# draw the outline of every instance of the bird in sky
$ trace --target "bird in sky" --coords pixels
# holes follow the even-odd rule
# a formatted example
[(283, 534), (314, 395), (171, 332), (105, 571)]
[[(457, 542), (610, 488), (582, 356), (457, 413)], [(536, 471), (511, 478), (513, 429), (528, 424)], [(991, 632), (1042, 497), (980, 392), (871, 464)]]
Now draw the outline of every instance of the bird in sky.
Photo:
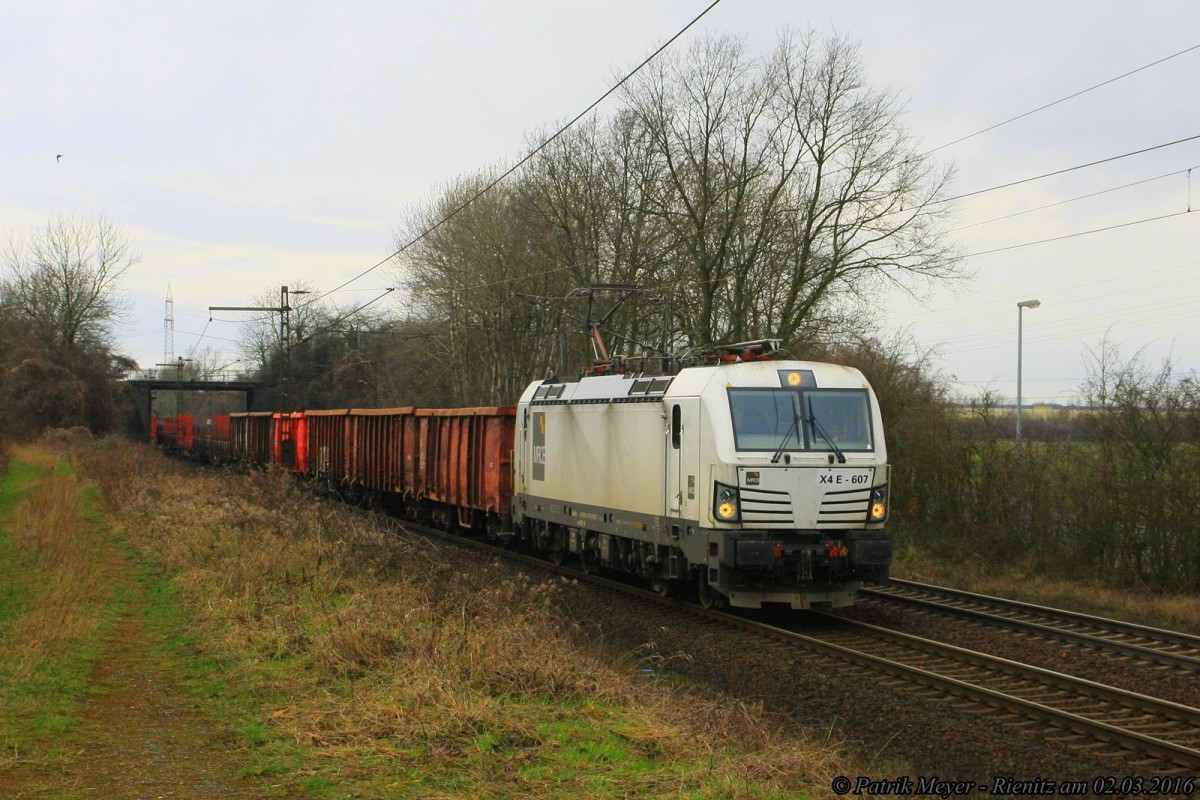
[(61, 162), (61, 160), (64, 156), (66, 154), (57, 154), (56, 156), (56, 160), (57, 162)]

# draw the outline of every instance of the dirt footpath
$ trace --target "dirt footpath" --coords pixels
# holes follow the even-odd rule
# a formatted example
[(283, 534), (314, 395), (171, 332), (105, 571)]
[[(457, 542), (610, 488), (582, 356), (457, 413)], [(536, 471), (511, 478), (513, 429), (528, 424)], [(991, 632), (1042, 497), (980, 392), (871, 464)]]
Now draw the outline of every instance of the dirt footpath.
[(39, 753), (24, 754), (14, 763), (0, 765), (0, 798), (191, 798), (208, 800), (258, 798), (271, 791), (259, 778), (238, 778), (238, 771), (246, 766), (245, 753), (237, 751), (218, 722), (199, 713), (181, 690), (182, 677), (157, 646), (145, 624), (140, 596), (133, 597), (126, 616), (117, 623), (105, 651), (97, 662), (90, 683), (92, 690), (80, 709), (81, 724), (60, 742), (47, 742)]

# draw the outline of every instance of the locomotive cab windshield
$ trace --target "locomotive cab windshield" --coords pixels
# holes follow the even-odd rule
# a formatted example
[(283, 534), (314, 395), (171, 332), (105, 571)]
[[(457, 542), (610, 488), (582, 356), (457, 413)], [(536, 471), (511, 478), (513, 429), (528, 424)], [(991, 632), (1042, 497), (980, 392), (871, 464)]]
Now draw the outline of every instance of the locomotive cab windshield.
[(763, 451), (768, 453), (813, 451), (822, 452), (872, 452), (874, 448), (868, 392), (862, 389), (805, 389), (745, 387), (727, 389), (736, 449), (743, 452)]

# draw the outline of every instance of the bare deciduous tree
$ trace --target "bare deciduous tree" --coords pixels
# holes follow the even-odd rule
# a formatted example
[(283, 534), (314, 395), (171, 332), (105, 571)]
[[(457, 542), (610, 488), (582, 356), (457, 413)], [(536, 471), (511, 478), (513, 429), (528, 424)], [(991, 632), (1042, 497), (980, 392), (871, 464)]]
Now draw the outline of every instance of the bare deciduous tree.
[[(652, 146), (633, 115), (625, 110), (603, 127), (595, 119), (570, 130), (546, 148), (524, 173), (518, 189), (521, 205), (513, 209), (537, 235), (531, 240), (532, 253), (542, 264), (562, 266), (564, 290), (604, 284), (657, 288), (662, 282), (669, 239), (668, 232), (652, 209), (657, 205), (653, 197), (662, 184), (661, 166), (653, 159)], [(626, 357), (643, 354), (633, 342), (660, 342), (663, 335), (661, 313), (647, 314), (644, 308), (630, 304), (606, 320), (605, 328), (612, 335), (609, 345)], [(574, 304), (560, 300), (560, 308), (579, 318), (586, 314), (586, 300)], [(582, 328), (577, 320), (567, 325), (576, 342)], [(559, 355), (559, 365), (568, 370), (572, 363)]]
[[(498, 187), (473, 203), (410, 249), (399, 277), (408, 301), (409, 321), (438, 331), (427, 343), (427, 349), (437, 353), (446, 368), (443, 376), (456, 403), (511, 403), (534, 374), (541, 375), (554, 361), (554, 329), (544, 313), (516, 293), (520, 291), (544, 296), (564, 294), (569, 281), (570, 262), (541, 259), (535, 254), (544, 250), (545, 224), (510, 190)], [(444, 197), (413, 217), (408, 229), (419, 230), (429, 227), (478, 191), (483, 179), (468, 179), (449, 189)]]
[(863, 295), (881, 284), (903, 276), (942, 279), (955, 275), (955, 262), (939, 224), (946, 209), (941, 200), (949, 176), (918, 151), (899, 120), (900, 106), (894, 94), (868, 88), (856, 47), (842, 37), (819, 42), (815, 35), (784, 34), (772, 56), (756, 61), (747, 57), (740, 43), (728, 37), (706, 40), (679, 57), (665, 59), (626, 93), (664, 168), (665, 182), (657, 210), (677, 247), (673, 271), (677, 293), (686, 299), (678, 321), (695, 344), (743, 338), (757, 331), (791, 340), (841, 296)]
[[(739, 40), (713, 37), (678, 56), (656, 61), (622, 90), (625, 105), (608, 119), (594, 118), (556, 138), (502, 185), (472, 199), (491, 180), (483, 175), (462, 178), (411, 219), (398, 245), (432, 229), (398, 258), (399, 280), (407, 286), (411, 317), (442, 331), (432, 346), (442, 348), (462, 402), (495, 402), (554, 364), (566, 374), (579, 360), (563, 344), (558, 331), (585, 327), (566, 318), (581, 313), (567, 300), (569, 290), (593, 284), (638, 285), (666, 300), (658, 309), (623, 307), (607, 323), (628, 357), (646, 353), (641, 343), (667, 342), (673, 348), (762, 337), (813, 341), (870, 332), (862, 313), (879, 288), (956, 277), (959, 269), (941, 224), (948, 173), (919, 151), (900, 122), (897, 95), (868, 88), (856, 48), (846, 40), (785, 33), (769, 56), (750, 58)], [(517, 293), (548, 299), (533, 312), (513, 299)], [(547, 310), (557, 300), (561, 313)]]
[(111, 343), (111, 326), (125, 309), (119, 292), (120, 277), (141, 259), (120, 226), (103, 216), (93, 219), (76, 218), (63, 215), (51, 220), (42, 232), (27, 239), (9, 239), (2, 292), (4, 302), (29, 321), (34, 335), (53, 356), (62, 359), (82, 350), (108, 350)]

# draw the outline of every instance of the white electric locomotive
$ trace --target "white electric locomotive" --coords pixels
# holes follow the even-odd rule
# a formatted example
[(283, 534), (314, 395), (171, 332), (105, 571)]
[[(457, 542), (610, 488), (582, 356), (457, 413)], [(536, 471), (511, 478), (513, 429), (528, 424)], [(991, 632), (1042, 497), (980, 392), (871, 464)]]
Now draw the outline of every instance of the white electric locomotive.
[(778, 603), (802, 610), (813, 605), (848, 606), (862, 582), (886, 583), (893, 545), (887, 531), (889, 469), (879, 408), (870, 386), (857, 369), (824, 363), (771, 359), (774, 341), (732, 345), (709, 354), (709, 364), (684, 368), (672, 376), (592, 375), (573, 382), (541, 381), (530, 385), (519, 400), (514, 455), (513, 531), (527, 545), (561, 560), (572, 554), (588, 569), (602, 567), (634, 573), (663, 591), (692, 582), (703, 604), (755, 608)]

